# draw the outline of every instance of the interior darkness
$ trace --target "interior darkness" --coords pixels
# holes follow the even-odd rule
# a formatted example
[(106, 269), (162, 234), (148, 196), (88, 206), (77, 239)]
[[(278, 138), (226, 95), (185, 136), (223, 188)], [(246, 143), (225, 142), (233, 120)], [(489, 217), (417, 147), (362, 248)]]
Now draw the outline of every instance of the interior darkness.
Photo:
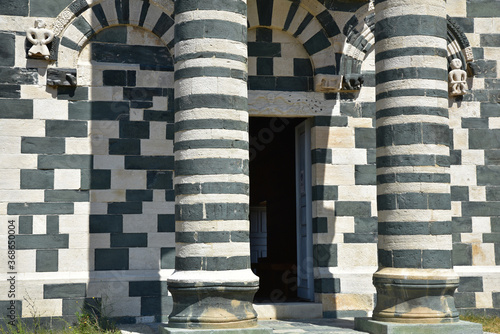
[(304, 118), (285, 118), (251, 117), (249, 124), (250, 146), (250, 206), (265, 206), (267, 219), (267, 257), (258, 259), (258, 263), (252, 263), (253, 270), (260, 278), (260, 288), (255, 298), (255, 302), (274, 302), (297, 301), (296, 271), (297, 263), (296, 218), (295, 177), (295, 126), (303, 122)]

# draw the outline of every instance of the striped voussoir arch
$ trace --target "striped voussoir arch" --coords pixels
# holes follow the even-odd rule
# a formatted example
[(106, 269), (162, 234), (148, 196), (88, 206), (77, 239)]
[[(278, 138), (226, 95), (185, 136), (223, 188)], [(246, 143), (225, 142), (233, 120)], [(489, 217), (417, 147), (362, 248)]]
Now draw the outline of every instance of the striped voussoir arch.
[[(356, 74), (360, 74), (361, 66), (367, 54), (372, 50), (375, 45), (375, 37), (374, 33), (375, 27), (375, 15), (373, 10), (368, 12), (362, 12), (361, 15), (357, 13), (346, 23), (342, 30), (346, 37), (344, 47), (340, 64), (339, 73), (343, 75)], [(448, 65), (454, 59), (459, 58), (462, 62), (462, 69), (467, 71), (467, 64), (474, 60), (470, 44), (460, 25), (455, 21), (451, 17), (447, 16), (447, 53)]]
[(314, 0), (310, 0), (298, 2), (285, 0), (248, 0), (248, 29), (260, 27), (266, 27), (284, 31), (294, 36), (304, 47), (310, 57), (315, 74), (338, 74), (338, 62), (340, 59), (340, 50), (336, 51), (335, 45), (337, 40), (341, 39), (342, 34), (331, 14), (322, 4)]
[[(172, 54), (175, 41), (174, 36), (173, 1), (137, 0), (96, 0), (90, 4), (84, 0), (75, 0), (59, 14), (52, 26), (55, 36), (51, 52), (51, 59), (58, 60), (59, 66), (63, 65), (74, 66), (79, 52), (88, 41), (97, 33), (106, 28), (118, 25), (131, 25), (141, 27), (152, 32), (162, 40)], [(58, 53), (75, 54), (59, 59)]]

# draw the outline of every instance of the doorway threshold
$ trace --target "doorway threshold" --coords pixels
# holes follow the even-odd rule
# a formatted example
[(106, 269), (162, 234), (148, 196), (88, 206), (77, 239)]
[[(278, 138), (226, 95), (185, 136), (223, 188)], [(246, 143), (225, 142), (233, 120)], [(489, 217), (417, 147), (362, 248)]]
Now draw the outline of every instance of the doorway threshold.
[(282, 320), (301, 319), (305, 318), (312, 319), (318, 319), (323, 317), (322, 303), (304, 302), (287, 302), (285, 303), (254, 303), (254, 308), (258, 315), (258, 320)]

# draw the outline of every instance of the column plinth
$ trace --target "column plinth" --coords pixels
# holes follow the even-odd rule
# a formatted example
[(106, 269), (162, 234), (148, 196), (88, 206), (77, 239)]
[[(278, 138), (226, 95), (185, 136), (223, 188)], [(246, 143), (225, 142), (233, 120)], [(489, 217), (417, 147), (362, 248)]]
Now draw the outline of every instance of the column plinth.
[(459, 279), (453, 270), (394, 268), (384, 268), (374, 274), (373, 282), (377, 290), (377, 304), (373, 315), (374, 320), (402, 323), (434, 323), (459, 322), (458, 313), (454, 305), (453, 293), (458, 286)]

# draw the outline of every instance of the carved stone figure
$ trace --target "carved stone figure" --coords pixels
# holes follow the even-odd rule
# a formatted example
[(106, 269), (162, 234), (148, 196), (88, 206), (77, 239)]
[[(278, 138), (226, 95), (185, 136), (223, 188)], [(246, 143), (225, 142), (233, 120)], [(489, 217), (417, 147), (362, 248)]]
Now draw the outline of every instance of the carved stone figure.
[(361, 89), (362, 85), (364, 82), (364, 80), (361, 74), (347, 74), (343, 76), (342, 87), (343, 91), (358, 91)]
[(48, 60), (50, 56), (50, 52), (47, 46), (50, 42), (51, 43), (54, 37), (54, 33), (50, 30), (45, 28), (47, 26), (43, 20), (35, 20), (34, 28), (29, 28), (26, 32), (27, 38), (33, 45), (28, 52), (29, 57), (41, 57)]
[(452, 69), (449, 74), (449, 82), (450, 96), (460, 96), (466, 94), (466, 83), (467, 75), (466, 71), (461, 69), (462, 63), (460, 59), (453, 59), (451, 62), (451, 67)]

